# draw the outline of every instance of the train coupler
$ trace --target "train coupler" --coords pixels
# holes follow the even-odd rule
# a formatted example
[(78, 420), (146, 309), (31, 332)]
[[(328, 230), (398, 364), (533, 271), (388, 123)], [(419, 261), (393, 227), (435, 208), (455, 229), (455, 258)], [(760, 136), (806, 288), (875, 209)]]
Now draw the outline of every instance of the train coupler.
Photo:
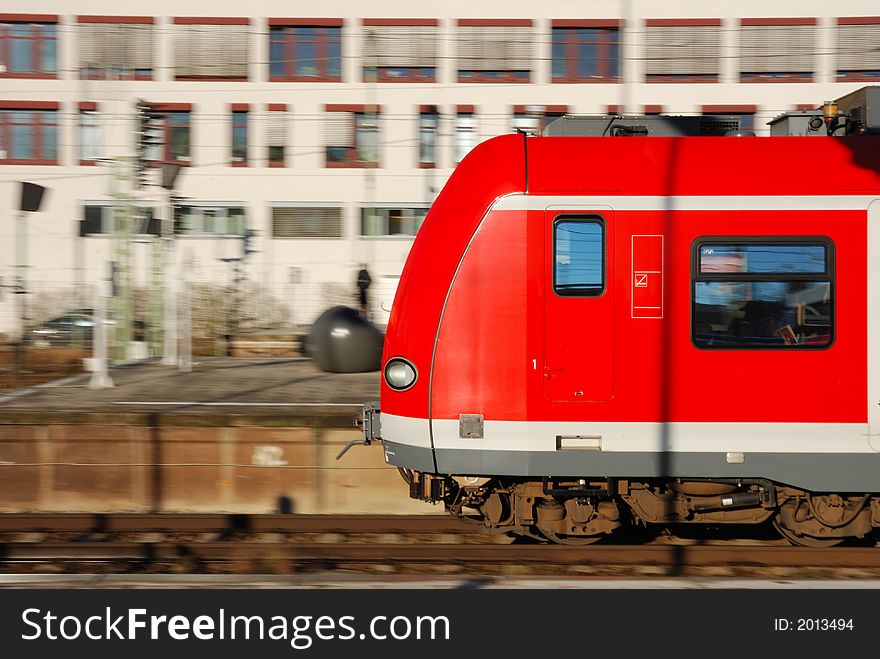
[(410, 482), (410, 497), (422, 501), (434, 503), (444, 500), (448, 491), (446, 477), (418, 472), (413, 472), (412, 479)]
[(378, 402), (369, 402), (364, 404), (362, 415), (354, 419), (354, 426), (361, 430), (362, 436), (349, 442), (336, 456), (336, 460), (338, 460), (353, 447), (357, 445), (369, 446), (374, 441), (381, 441), (381, 426), (380, 407)]

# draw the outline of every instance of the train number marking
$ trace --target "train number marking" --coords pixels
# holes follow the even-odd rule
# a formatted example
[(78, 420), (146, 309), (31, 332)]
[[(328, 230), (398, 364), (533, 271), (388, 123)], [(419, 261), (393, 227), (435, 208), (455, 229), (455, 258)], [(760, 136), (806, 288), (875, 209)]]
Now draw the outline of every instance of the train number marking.
[(283, 459), (283, 450), (281, 447), (269, 445), (258, 445), (254, 447), (251, 459), (253, 465), (264, 466), (285, 466), (289, 463)]
[(663, 318), (664, 239), (664, 235), (656, 234), (648, 235), (633, 235), (631, 244), (632, 256), (632, 278), (631, 317), (635, 319)]

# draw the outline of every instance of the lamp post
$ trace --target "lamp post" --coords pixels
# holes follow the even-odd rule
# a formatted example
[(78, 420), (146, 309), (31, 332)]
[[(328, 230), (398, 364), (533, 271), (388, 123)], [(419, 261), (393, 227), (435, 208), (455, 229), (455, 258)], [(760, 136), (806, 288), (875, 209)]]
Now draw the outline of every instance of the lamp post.
[(164, 163), (161, 166), (162, 186), (168, 193), (168, 200), (166, 216), (161, 225), (161, 238), (163, 257), (164, 312), (163, 365), (177, 365), (178, 360), (177, 303), (173, 287), (174, 279), (173, 273), (174, 203), (173, 190), (181, 169), (181, 165)]
[(27, 330), (26, 303), (27, 286), (26, 281), (27, 257), (27, 238), (26, 213), (39, 211), (45, 190), (43, 186), (28, 182), (21, 182), (21, 191), (18, 215), (15, 222), (16, 244), (16, 266), (18, 277), (16, 292), (18, 296), (18, 313), (20, 329), (19, 341), (16, 346), (15, 371), (16, 384), (18, 384), (22, 362), (24, 344)]

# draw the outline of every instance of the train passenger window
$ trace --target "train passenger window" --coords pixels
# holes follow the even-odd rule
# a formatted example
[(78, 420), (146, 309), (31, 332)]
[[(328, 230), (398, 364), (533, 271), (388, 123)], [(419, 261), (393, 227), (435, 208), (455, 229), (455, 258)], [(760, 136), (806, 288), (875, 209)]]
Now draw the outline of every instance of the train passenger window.
[(778, 349), (821, 348), (829, 346), (833, 339), (833, 309), (834, 263), (833, 242), (823, 238), (775, 240), (754, 238), (718, 239), (698, 239), (694, 244), (692, 291), (692, 336), (694, 344), (701, 348), (774, 348)]
[(564, 217), (557, 220), (554, 226), (554, 290), (560, 296), (583, 297), (592, 297), (601, 295), (604, 289), (604, 239), (604, 226), (600, 218), (592, 216), (587, 218)]

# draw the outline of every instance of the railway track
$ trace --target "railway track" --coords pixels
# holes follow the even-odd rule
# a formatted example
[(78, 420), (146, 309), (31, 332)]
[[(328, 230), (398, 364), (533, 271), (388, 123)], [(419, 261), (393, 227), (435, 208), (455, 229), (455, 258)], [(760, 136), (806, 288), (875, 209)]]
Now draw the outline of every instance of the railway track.
[(0, 514), (0, 572), (90, 571), (277, 572), (336, 569), (370, 571), (495, 573), (509, 571), (538, 574), (584, 572), (600, 575), (654, 574), (658, 576), (718, 568), (733, 570), (736, 575), (767, 576), (767, 570), (817, 570), (858, 571), (854, 576), (880, 575), (880, 547), (805, 548), (779, 545), (777, 541), (679, 542), (669, 539), (638, 545), (599, 544), (587, 546), (501, 544), (509, 539), (477, 534), (465, 523), (443, 516), (318, 515), (118, 514)]
[(0, 515), (0, 533), (146, 533), (330, 533), (468, 533), (472, 530), (464, 523), (445, 515), (337, 515), (229, 514), (191, 513), (185, 514), (103, 513), (6, 513)]

